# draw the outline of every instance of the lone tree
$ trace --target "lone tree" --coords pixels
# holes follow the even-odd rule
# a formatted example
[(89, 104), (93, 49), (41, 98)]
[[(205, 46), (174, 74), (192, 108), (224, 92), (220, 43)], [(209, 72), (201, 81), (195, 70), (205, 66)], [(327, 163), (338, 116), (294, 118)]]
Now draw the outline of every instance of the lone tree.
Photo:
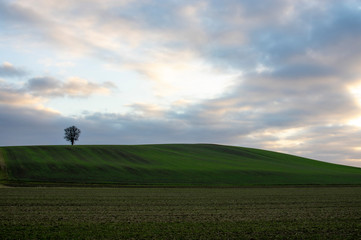
[(77, 141), (81, 132), (81, 130), (74, 126), (70, 126), (72, 127), (69, 127), (65, 129), (64, 128), (65, 134), (64, 139), (66, 139), (66, 141), (70, 141), (72, 146), (73, 144), (74, 146), (74, 141)]

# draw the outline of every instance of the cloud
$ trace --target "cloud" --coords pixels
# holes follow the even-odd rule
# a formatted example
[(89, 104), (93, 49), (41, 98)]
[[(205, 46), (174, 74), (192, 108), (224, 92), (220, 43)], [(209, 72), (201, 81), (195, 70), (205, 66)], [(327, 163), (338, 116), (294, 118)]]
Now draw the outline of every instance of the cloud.
[(25, 105), (40, 105), (43, 101), (43, 99), (25, 93), (14, 89), (12, 89), (0, 87), (0, 103), (10, 105), (20, 105), (18, 106)]
[(7, 136), (0, 139), (0, 146), (23, 145), (41, 145), (62, 144), (63, 130), (67, 125), (70, 125), (70, 119), (63, 118), (60, 114), (44, 109), (38, 109), (31, 107), (17, 106), (0, 103), (0, 110), (2, 113), (6, 112), (6, 114), (0, 114), (0, 130), (3, 136)]
[(87, 80), (75, 77), (69, 78), (65, 81), (61, 81), (51, 77), (39, 77), (30, 79), (25, 84), (12, 84), (4, 80), (0, 82), (0, 104), (8, 106), (15, 106), (19, 107), (23, 106), (28, 108), (41, 109), (51, 112), (58, 112), (53, 109), (48, 109), (44, 107), (44, 104), (48, 102), (52, 98), (61, 97), (80, 98), (84, 98), (99, 94), (102, 95), (106, 95), (110, 94), (112, 90), (117, 87), (111, 82), (106, 82), (99, 84), (88, 81)]
[(227, 69), (218, 69), (214, 68), (206, 62), (199, 56), (195, 55), (195, 53), (191, 51), (172, 51), (164, 49), (153, 53), (151, 59), (145, 62), (127, 64), (126, 68), (136, 71), (146, 78), (148, 81), (152, 81), (154, 87), (154, 91), (156, 95), (161, 97), (184, 98), (191, 100), (212, 98), (223, 93), (225, 91), (232, 85), (233, 81), (242, 72), (231, 71)]
[(0, 104), (9, 105), (15, 105), (19, 106), (26, 105), (30, 105), (39, 107), (42, 106), (44, 99), (37, 97), (25, 92), (19, 87), (13, 84), (8, 84), (7, 81), (0, 81)]
[(71, 97), (88, 97), (94, 94), (102, 94), (100, 95), (109, 94), (116, 86), (111, 82), (105, 82), (101, 84), (94, 83), (77, 77), (72, 77), (63, 82), (57, 79), (50, 77), (39, 77), (37, 78), (33, 78), (29, 80), (25, 88), (31, 93), (36, 96), (51, 97), (62, 97), (66, 96)]
[(3, 62), (2, 66), (1, 64), (0, 67), (0, 76), (3, 77), (20, 77), (26, 75), (27, 73), (26, 71), (20, 68), (18, 68), (14, 67), (11, 63), (7, 62)]
[[(358, 41), (359, 11), (352, 5), (352, 1), (343, 2), (331, 1), (324, 3), (313, 3), (309, 1), (296, 1), (278, 0), (271, 3), (248, 1), (231, 1), (220, 3), (216, 1), (201, 1), (167, 2), (147, 1), (139, 3), (132, 1), (87, 1), (86, 8), (83, 1), (63, 1), (59, 6), (48, 1), (17, 1), (12, 4), (4, 4), (2, 18), (8, 22), (8, 26), (16, 26), (23, 31), (28, 32), (29, 36), (48, 44), (50, 43), (68, 52), (95, 56), (103, 60), (119, 64), (137, 61), (150, 60), (149, 49), (170, 49), (191, 50), (204, 57), (216, 64), (228, 65), (238, 68), (253, 68), (263, 62), (279, 67), (297, 55), (307, 50), (311, 50), (324, 56), (329, 54), (320, 51), (318, 47), (340, 53), (336, 48), (352, 48), (340, 45), (338, 39), (354, 39), (352, 46), (358, 48)], [(356, 54), (355, 50), (347, 54)], [(32, 29), (33, 33), (29, 31), (24, 29)], [(42, 6), (39, 10), (36, 6)]]

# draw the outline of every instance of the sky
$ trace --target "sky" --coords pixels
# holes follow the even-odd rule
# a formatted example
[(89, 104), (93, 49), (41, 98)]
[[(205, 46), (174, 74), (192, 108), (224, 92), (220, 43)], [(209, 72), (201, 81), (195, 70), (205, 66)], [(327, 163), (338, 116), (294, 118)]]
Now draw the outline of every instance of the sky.
[(77, 144), (215, 143), (272, 150), (334, 163), (361, 167), (361, 0), (327, 0), (323, 1), (301, 0), (224, 0), (182, 0), (76, 0), (0, 0), (0, 146), (35, 145), (69, 145), (64, 139), (64, 128), (74, 125), (82, 130)]

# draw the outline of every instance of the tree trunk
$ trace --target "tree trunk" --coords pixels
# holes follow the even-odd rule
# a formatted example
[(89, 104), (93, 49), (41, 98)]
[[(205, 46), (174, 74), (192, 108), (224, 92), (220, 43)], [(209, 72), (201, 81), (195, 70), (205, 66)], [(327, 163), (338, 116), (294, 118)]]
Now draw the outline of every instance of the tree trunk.
[(74, 145), (74, 139), (71, 139), (71, 145)]

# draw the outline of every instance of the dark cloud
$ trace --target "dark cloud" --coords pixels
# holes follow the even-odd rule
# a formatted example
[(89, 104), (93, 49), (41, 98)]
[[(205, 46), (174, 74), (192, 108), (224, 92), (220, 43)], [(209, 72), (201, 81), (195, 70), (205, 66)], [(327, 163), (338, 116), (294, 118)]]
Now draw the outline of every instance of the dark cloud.
[(10, 63), (6, 62), (5, 62), (1, 65), (0, 66), (0, 77), (20, 77), (26, 75), (27, 73), (24, 69), (15, 67)]
[(3, 19), (2, 24), (6, 24), (10, 21), (15, 21), (21, 23), (32, 23), (37, 22), (39, 21), (39, 17), (34, 12), (27, 8), (22, 7), (21, 5), (14, 2), (12, 2), (4, 3), (7, 1), (1, 1), (0, 4), (0, 19)]
[(23, 86), (11, 84), (5, 81), (0, 82), (0, 103), (9, 106), (33, 106), (42, 107), (43, 105), (48, 99), (58, 97), (85, 98), (97, 94), (103, 95), (110, 94), (113, 89), (117, 87), (111, 82), (106, 82), (99, 84), (90, 82), (84, 79), (76, 78), (70, 78), (64, 82), (51, 77), (39, 77), (37, 78), (33, 78), (29, 80)]
[(62, 97), (66, 96), (73, 97), (88, 97), (94, 94), (106, 94), (110, 93), (111, 89), (115, 89), (117, 87), (111, 82), (105, 82), (101, 84), (90, 82), (84, 79), (74, 77), (69, 79), (65, 81), (61, 81), (52, 77), (40, 77), (36, 78), (33, 78), (29, 80), (24, 89), (24, 91), (29, 92), (37, 96), (52, 97)]
[[(233, 26), (232, 32), (242, 32), (246, 40), (240, 38), (236, 46), (212, 42), (211, 37), (198, 49), (217, 63), (247, 70), (256, 68), (258, 64), (262, 63), (276, 70), (280, 69), (284, 70), (290, 66), (294, 68), (287, 71), (291, 76), (293, 71), (296, 75), (309, 70), (316, 74), (321, 74), (324, 70), (343, 71), (351, 63), (360, 58), (360, 49), (361, 17), (359, 9), (354, 5), (343, 2), (317, 3), (313, 6), (304, 1), (295, 2), (285, 1), (272, 1), (272, 7), (264, 8), (269, 4), (253, 4), (253, 0), (235, 4), (233, 1), (231, 7), (227, 8), (227, 4), (219, 10), (212, 11), (210, 21), (217, 22), (219, 26), (215, 28), (210, 25), (208, 31), (220, 32)], [(321, 56), (323, 59), (316, 58)], [(265, 12), (266, 8), (270, 10)]]
[(4, 146), (19, 145), (39, 145), (62, 144), (62, 127), (68, 123), (58, 114), (44, 110), (38, 110), (33, 108), (21, 107), (16, 107), (3, 104), (0, 104), (0, 110), (2, 113), (6, 112), (6, 114), (0, 114), (0, 130), (3, 136), (0, 140), (0, 145)]
[(51, 77), (40, 77), (36, 78), (33, 78), (28, 81), (27, 88), (30, 91), (34, 92), (38, 92), (57, 91), (56, 89), (61, 88), (61, 81)]

